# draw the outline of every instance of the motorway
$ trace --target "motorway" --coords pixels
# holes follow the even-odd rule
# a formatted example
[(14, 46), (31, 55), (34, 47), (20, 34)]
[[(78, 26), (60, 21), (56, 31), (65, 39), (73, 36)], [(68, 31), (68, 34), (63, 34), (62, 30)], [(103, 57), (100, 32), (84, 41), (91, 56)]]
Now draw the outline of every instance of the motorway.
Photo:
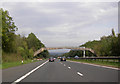
[(60, 62), (58, 59), (54, 61), (56, 62), (48, 62), (48, 60), (44, 60), (37, 62), (26, 64), (19, 66), (6, 69), (3, 69), (2, 72), (2, 81), (5, 82), (118, 82), (118, 70), (113, 68), (108, 68), (95, 66), (81, 63), (72, 62), (68, 61), (64, 62)]

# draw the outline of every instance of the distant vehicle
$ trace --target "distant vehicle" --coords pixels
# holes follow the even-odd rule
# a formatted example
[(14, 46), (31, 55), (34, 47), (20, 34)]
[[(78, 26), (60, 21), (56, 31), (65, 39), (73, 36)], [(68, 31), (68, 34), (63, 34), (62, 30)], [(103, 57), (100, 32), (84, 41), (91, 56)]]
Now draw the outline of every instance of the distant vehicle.
[(59, 59), (61, 59), (61, 57), (56, 57)]
[(60, 61), (66, 61), (66, 57), (62, 57), (61, 56)]
[(54, 58), (52, 57), (50, 57), (49, 60), (49, 62), (54, 62)]
[(76, 56), (73, 58), (77, 59), (80, 57)]
[(69, 59), (70, 59), (70, 57), (66, 57)]

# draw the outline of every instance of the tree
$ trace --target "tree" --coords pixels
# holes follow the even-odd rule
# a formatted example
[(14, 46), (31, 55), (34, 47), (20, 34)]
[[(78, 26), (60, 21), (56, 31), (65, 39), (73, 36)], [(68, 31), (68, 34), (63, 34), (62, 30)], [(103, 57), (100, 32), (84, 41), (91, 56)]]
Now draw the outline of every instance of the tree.
[[(41, 42), (35, 35), (34, 33), (30, 33), (28, 37), (27, 36), (27, 41), (28, 49), (32, 49), (34, 52), (43, 47), (44, 47), (46, 46), (42, 43)], [(47, 58), (49, 53), (47, 52), (49, 51), (45, 50), (39, 54), (38, 53), (38, 57), (42, 58), (41, 57)]]
[(2, 10), (0, 8), (0, 51), (2, 50), (2, 46), (1, 48), (2, 44)]
[(2, 11), (2, 49), (6, 52), (12, 52), (13, 51), (12, 47), (13, 49), (12, 45), (13, 46), (14, 37), (15, 35), (15, 30), (16, 32), (18, 28), (16, 27), (14, 22), (13, 21), (12, 17), (9, 16), (9, 12), (8, 11), (4, 11), (3, 9), (0, 9), (0, 11)]
[(41, 42), (35, 35), (34, 33), (30, 33), (28, 37), (27, 36), (27, 41), (28, 49), (32, 49), (31, 48), (35, 51), (43, 47), (45, 47)]
[(118, 35), (117, 45), (118, 43), (117, 50), (119, 52), (117, 52), (120, 57), (120, 51), (119, 53), (120, 47), (120, 32)]
[(47, 58), (49, 54), (50, 53), (46, 50), (45, 50), (39, 54), (38, 57), (41, 56), (45, 58)]
[(29, 57), (28, 58), (32, 59), (33, 57), (33, 53), (34, 55), (33, 49), (29, 49)]
[(112, 50), (111, 54), (114, 56), (120, 56), (120, 51), (119, 53), (120, 47), (120, 35), (119, 33), (117, 37), (113, 37), (111, 44), (112, 45), (111, 52)]
[(115, 32), (113, 28), (112, 31), (112, 36), (115, 37)]
[(96, 53), (97, 55), (102, 56), (119, 56), (120, 54), (119, 52), (120, 48), (120, 35), (119, 33), (117, 37), (115, 34), (114, 29), (112, 29), (112, 34), (108, 36), (105, 36), (101, 37), (101, 39), (97, 41), (93, 40), (95, 41), (89, 41), (82, 45), (81, 46), (81, 47), (84, 46), (87, 48), (89, 48), (93, 49)]

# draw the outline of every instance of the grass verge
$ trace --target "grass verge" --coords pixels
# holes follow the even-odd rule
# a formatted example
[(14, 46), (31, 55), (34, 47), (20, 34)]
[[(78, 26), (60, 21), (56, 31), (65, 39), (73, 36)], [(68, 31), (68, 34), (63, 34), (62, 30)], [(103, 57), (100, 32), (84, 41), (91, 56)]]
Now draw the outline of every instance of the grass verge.
[(33, 61), (29, 59), (30, 60), (24, 60), (24, 63), (22, 64), (22, 62), (21, 61), (13, 62), (8, 62), (2, 63), (2, 67), (0, 68), (4, 69), (17, 66), (21, 65), (34, 62), (37, 62), (37, 60)]
[(100, 65), (107, 66), (111, 67), (120, 68), (120, 62), (111, 62), (103, 61), (95, 60), (97, 61), (93, 60), (85, 60), (81, 59), (83, 60), (77, 59), (69, 59), (67, 60), (74, 61), (84, 63), (88, 63)]

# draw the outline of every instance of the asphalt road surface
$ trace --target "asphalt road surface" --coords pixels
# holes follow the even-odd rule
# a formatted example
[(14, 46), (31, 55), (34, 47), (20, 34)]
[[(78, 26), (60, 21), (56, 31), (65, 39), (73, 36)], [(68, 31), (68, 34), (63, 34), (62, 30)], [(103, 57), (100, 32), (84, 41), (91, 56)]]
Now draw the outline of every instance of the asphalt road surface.
[(117, 69), (109, 68), (102, 67), (96, 66), (85, 64), (73, 62), (68, 61), (64, 62), (62, 62), (57, 59), (55, 62), (48, 62), (48, 60), (45, 60), (33, 63), (27, 64), (20, 66), (10, 68), (2, 70), (2, 81), (5, 82), (37, 82), (118, 82), (118, 71)]

